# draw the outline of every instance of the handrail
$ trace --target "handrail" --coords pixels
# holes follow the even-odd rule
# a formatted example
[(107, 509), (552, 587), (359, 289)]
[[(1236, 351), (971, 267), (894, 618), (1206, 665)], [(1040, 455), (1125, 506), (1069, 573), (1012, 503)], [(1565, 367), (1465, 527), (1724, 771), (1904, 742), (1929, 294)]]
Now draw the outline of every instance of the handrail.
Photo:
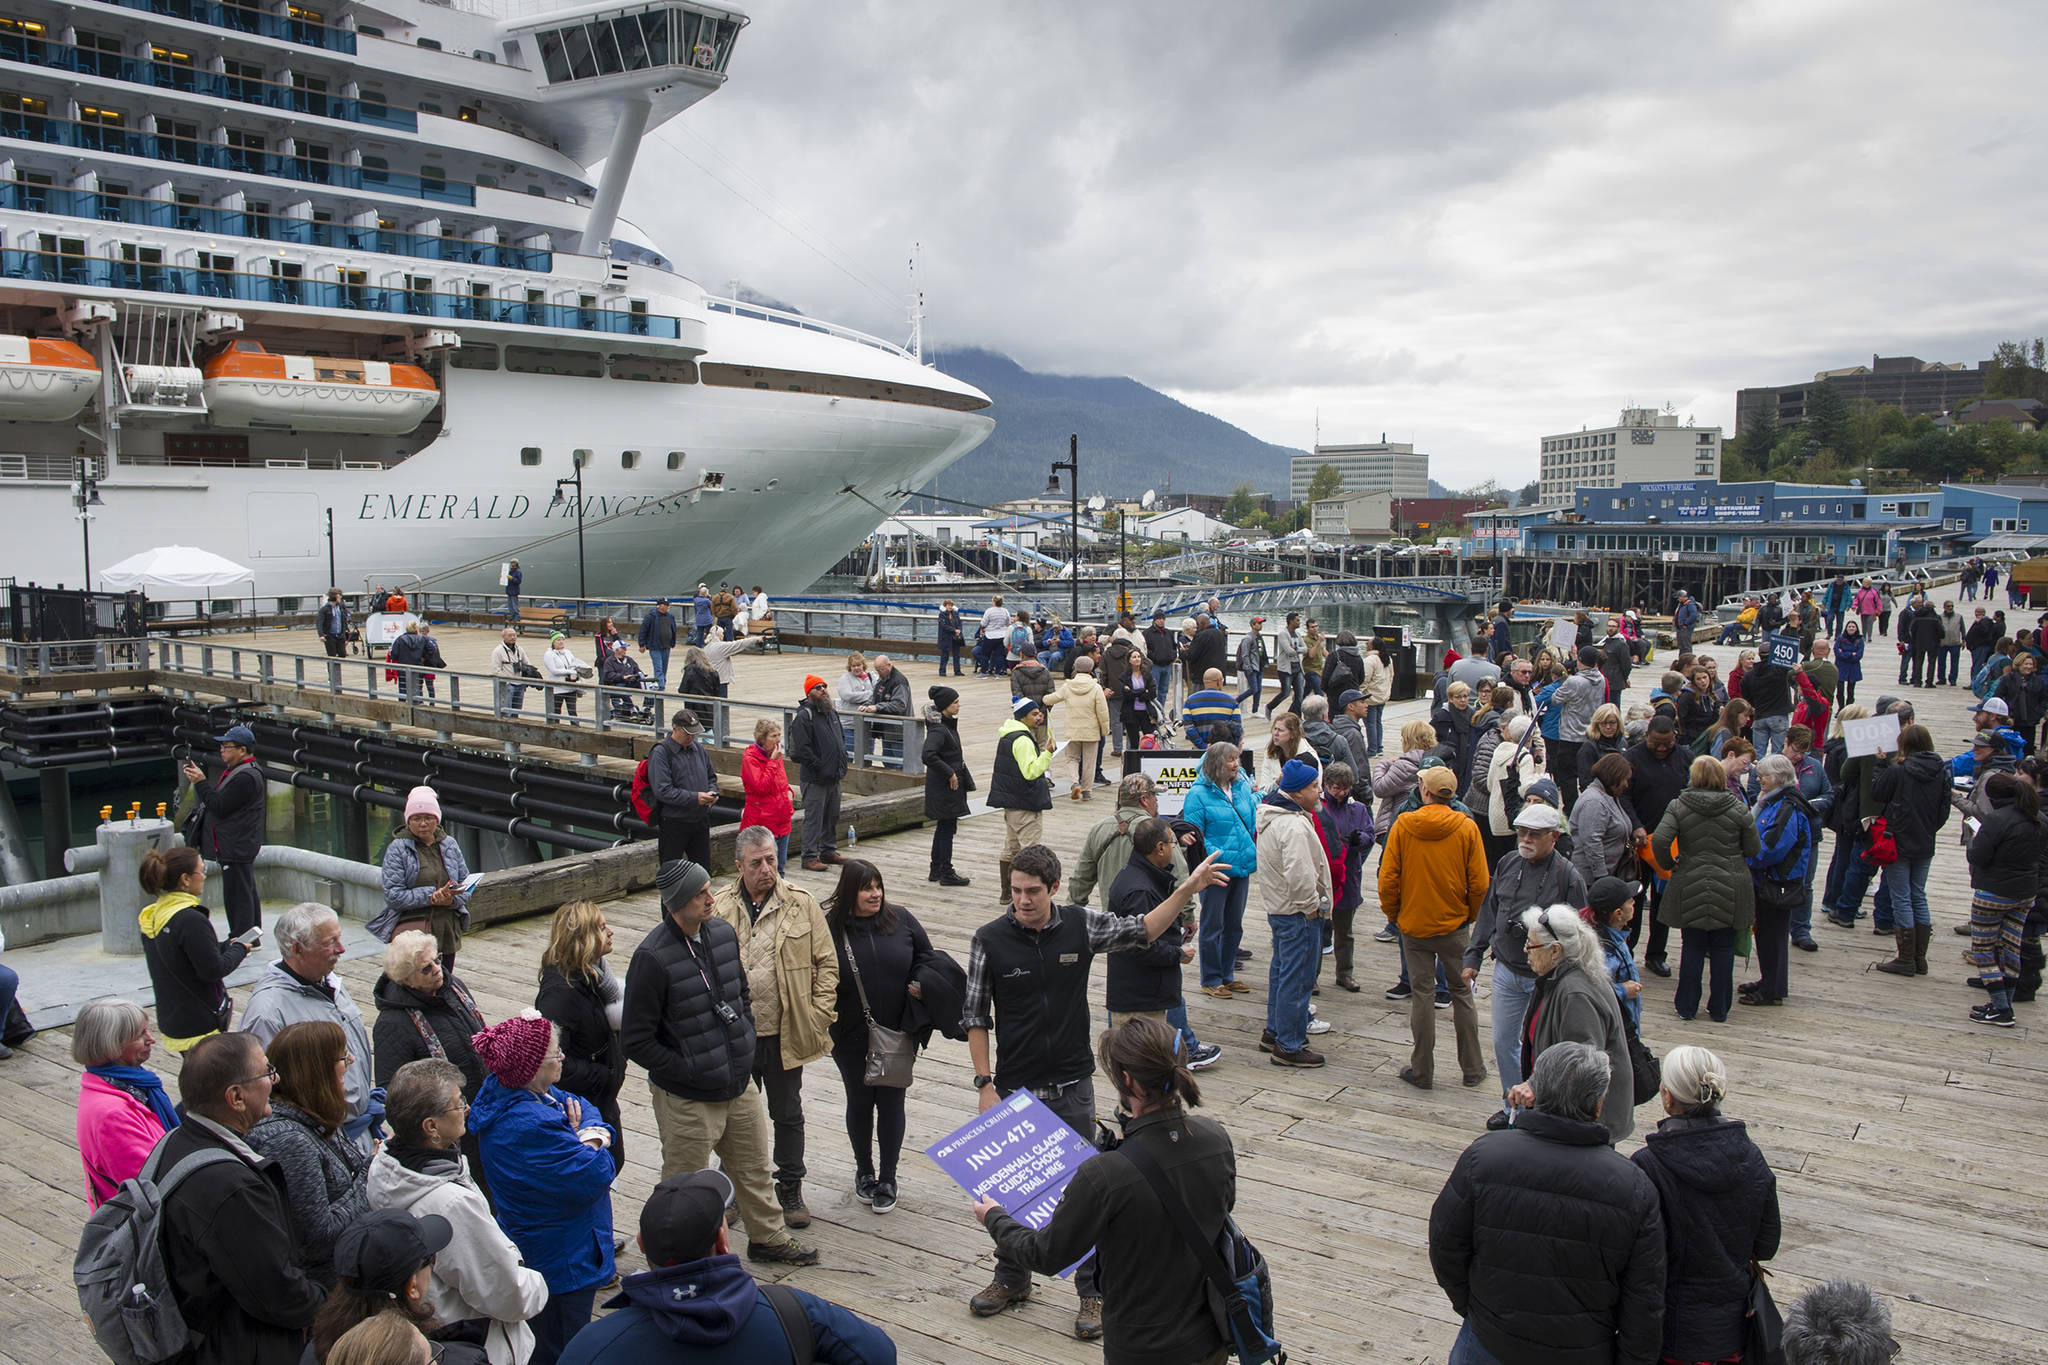
[(813, 317), (730, 297), (706, 295), (703, 302), (707, 310), (776, 323), (833, 336), (882, 350), (916, 362), (919, 358), (903, 347), (868, 333)]
[[(561, 683), (402, 665), (359, 657), (337, 659), (261, 648), (252, 644), (157, 638), (18, 643), (0, 641), (0, 657), (15, 676), (51, 676), (69, 672), (136, 673), (138, 686), (153, 683), (166, 693), (191, 692), (191, 678), (294, 687), (306, 695), (298, 704), (316, 710), (321, 696), (404, 702), (420, 713), (414, 723), (430, 728), (435, 713), (566, 726), (575, 733), (664, 735), (675, 706), (686, 706), (706, 728), (702, 741), (723, 749), (752, 743), (755, 721), (770, 716), (788, 733), (797, 704), (672, 694), (591, 683)], [(853, 766), (921, 774), (924, 726), (920, 718), (841, 714), (851, 736)], [(588, 700), (588, 714), (554, 714), (549, 692)], [(536, 703), (525, 695), (531, 688), (544, 694)], [(433, 693), (417, 695), (431, 679)]]

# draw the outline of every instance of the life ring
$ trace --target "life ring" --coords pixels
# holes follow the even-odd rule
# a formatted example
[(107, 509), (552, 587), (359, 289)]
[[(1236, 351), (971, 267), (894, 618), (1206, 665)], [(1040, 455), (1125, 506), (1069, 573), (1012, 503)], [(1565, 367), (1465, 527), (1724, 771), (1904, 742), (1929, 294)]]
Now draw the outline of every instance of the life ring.
[(693, 50), (693, 64), (700, 69), (710, 69), (715, 65), (716, 57), (715, 49), (712, 44), (700, 42), (696, 44)]

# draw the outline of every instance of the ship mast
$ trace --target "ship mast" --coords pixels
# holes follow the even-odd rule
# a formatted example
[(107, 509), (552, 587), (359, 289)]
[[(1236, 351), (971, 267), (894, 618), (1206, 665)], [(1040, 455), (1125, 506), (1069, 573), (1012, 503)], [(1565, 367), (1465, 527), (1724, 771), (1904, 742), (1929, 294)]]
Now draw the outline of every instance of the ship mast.
[(915, 242), (908, 265), (911, 284), (911, 297), (909, 309), (910, 329), (908, 349), (913, 359), (922, 365), (922, 342), (924, 318), (924, 298), (916, 283), (917, 258), (921, 250), (921, 244)]

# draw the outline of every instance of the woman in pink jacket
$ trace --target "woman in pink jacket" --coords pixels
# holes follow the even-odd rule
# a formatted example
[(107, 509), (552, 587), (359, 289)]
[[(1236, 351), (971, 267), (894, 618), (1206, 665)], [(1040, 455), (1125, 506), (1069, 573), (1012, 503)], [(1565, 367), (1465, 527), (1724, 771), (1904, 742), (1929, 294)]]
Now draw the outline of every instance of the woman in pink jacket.
[(1862, 634), (1867, 638), (1871, 635), (1877, 619), (1884, 608), (1884, 599), (1869, 579), (1865, 579), (1853, 597), (1852, 604), (1855, 612), (1861, 619)]
[(86, 1178), (89, 1206), (94, 1210), (117, 1192), (121, 1183), (137, 1175), (159, 1140), (180, 1122), (160, 1078), (144, 1065), (151, 1055), (153, 1040), (143, 1008), (123, 999), (105, 999), (86, 1004), (74, 1024), (72, 1044), (73, 1059), (86, 1068), (81, 1080), (76, 1135)]

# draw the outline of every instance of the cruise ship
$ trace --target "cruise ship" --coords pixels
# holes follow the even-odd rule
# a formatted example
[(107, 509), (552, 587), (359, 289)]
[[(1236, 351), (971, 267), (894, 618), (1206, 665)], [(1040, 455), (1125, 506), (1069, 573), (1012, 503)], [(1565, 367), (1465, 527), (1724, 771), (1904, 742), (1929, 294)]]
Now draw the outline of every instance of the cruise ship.
[(708, 294), (618, 211), (648, 132), (724, 85), (746, 14), (678, 0), (577, 6), (478, 0), (100, 0), (0, 0), (0, 577), (72, 586), (129, 553), (161, 544), (197, 545), (249, 567), (262, 597), (415, 576), (434, 589), (496, 592), (502, 561), (520, 559), (529, 596), (648, 596), (726, 580), (788, 593), (806, 586), (919, 487), (990, 434), (989, 399), (894, 343), (816, 319)]

